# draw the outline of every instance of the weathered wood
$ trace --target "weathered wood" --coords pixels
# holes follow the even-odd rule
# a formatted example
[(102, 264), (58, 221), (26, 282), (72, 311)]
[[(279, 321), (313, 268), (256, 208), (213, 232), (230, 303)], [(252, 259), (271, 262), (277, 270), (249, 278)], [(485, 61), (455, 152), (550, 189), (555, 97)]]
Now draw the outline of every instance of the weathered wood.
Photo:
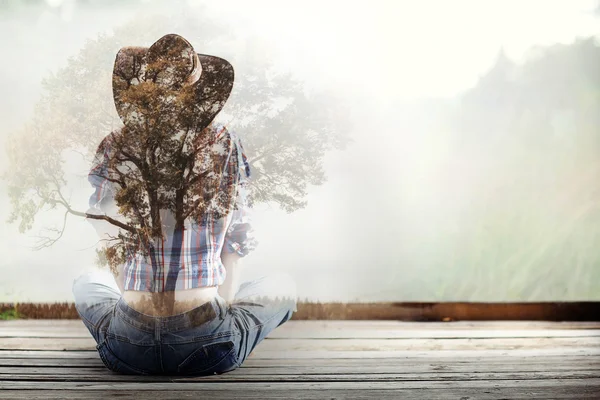
[(77, 359), (86, 358), (98, 358), (98, 354), (96, 350), (61, 351), (53, 350), (0, 350), (0, 359), (5, 359), (9, 358), (13, 359), (42, 358), (55, 358), (59, 357), (65, 359), (69, 359), (73, 358)]
[(420, 323), (335, 321), (291, 322), (276, 330), (277, 334), (260, 344), (240, 369), (224, 375), (204, 377), (127, 376), (113, 373), (105, 368), (94, 348), (95, 344), (81, 321), (59, 321), (55, 324), (37, 322), (14, 321), (0, 322), (0, 360), (0, 399), (96, 398), (109, 396), (131, 398), (150, 396), (155, 400), (189, 398), (246, 398), (263, 399), (278, 398), (299, 399), (312, 398), (449, 399), (600, 399), (600, 324), (485, 322), (424, 324)]
[(102, 364), (100, 358), (90, 358), (80, 359), (70, 358), (25, 358), (20, 357), (16, 358), (0, 358), (0, 366), (3, 367), (71, 367), (75, 368), (93, 366), (101, 366)]
[[(256, 351), (295, 351), (302, 350), (341, 351), (391, 351), (406, 350), (421, 351), (444, 350), (505, 350), (528, 349), (585, 348), (596, 348), (600, 351), (600, 337), (560, 337), (558, 338), (480, 338), (458, 339), (339, 339), (332, 340), (326, 339), (292, 339), (266, 340), (259, 344)], [(93, 338), (4, 338), (0, 339), (0, 350), (95, 350), (96, 343)]]
[[(378, 328), (427, 329), (427, 327), (449, 329), (507, 329), (599, 329), (600, 321), (583, 321), (579, 322), (563, 321), (465, 321), (431, 322), (400, 321), (386, 320), (382, 321), (370, 320), (363, 321), (349, 320), (314, 320), (296, 321), (292, 320), (279, 327), (278, 331), (303, 327), (322, 329), (333, 328), (342, 328), (365, 329)], [(0, 327), (26, 327), (30, 328), (49, 327), (61, 327), (84, 326), (81, 320), (45, 319), (17, 319), (0, 321)]]
[(464, 381), (483, 380), (487, 381), (502, 380), (533, 380), (598, 378), (600, 374), (600, 369), (587, 371), (519, 372), (469, 372), (455, 373), (445, 372), (423, 373), (353, 373), (355, 374), (325, 372), (308, 374), (255, 374), (244, 371), (216, 376), (190, 377), (166, 376), (138, 376), (118, 374), (96, 369), (86, 373), (70, 374), (59, 373), (55, 374), (0, 374), (0, 382), (11, 381), (23, 382), (27, 381), (82, 382), (291, 382), (343, 382), (368, 381), (387, 382), (410, 381)]
[[(261, 400), (280, 399), (309, 400), (317, 398), (324, 398), (334, 400), (371, 400), (375, 399), (388, 400), (395, 400), (399, 399), (408, 400), (446, 400), (450, 399), (465, 400), (496, 400), (501, 399), (522, 400), (598, 400), (598, 387), (572, 386), (539, 387), (532, 385), (524, 387), (478, 388), (463, 387), (459, 384), (446, 388), (431, 388), (426, 385), (419, 388), (376, 389), (326, 389), (314, 390), (281, 388), (270, 385), (262, 389), (245, 390), (238, 388), (216, 391), (207, 388), (197, 391), (154, 391), (151, 396), (152, 400), (209, 399), (219, 400), (224, 399), (257, 399)], [(79, 399), (84, 400), (98, 398), (98, 392), (83, 390), (5, 390), (0, 393), (0, 399), (13, 400)], [(102, 392), (102, 398), (139, 399), (141, 394), (132, 391), (114, 390), (106, 390)]]
[(452, 358), (450, 359), (476, 357), (484, 355), (489, 357), (496, 356), (531, 357), (558, 355), (567, 356), (575, 355), (600, 357), (600, 349), (596, 348), (582, 348), (576, 347), (571, 349), (566, 348), (562, 349), (528, 349), (506, 350), (502, 349), (488, 350), (452, 350), (420, 351), (410, 350), (386, 351), (372, 350), (356, 351), (291, 350), (271, 351), (260, 351), (260, 349), (255, 350), (256, 354), (252, 355), (256, 358), (269, 359), (290, 359), (294, 358), (303, 359), (316, 359), (320, 358), (325, 359), (339, 358), (352, 359), (375, 358), (427, 357)]
[[(441, 357), (437, 356), (427, 357), (371, 358), (328, 358), (310, 359), (306, 358), (288, 359), (267, 359), (252, 357), (245, 361), (240, 369), (261, 369), (268, 371), (303, 369), (329, 371), (333, 368), (337, 371), (349, 373), (353, 371), (372, 372), (385, 372), (396, 373), (410, 371), (416, 372), (423, 371), (516, 371), (561, 371), (595, 369), (600, 367), (600, 358), (593, 356), (561, 356), (552, 356), (518, 357), (512, 356), (475, 357), (463, 358)], [(64, 369), (93, 367), (105, 369), (97, 354), (92, 354), (90, 358), (0, 358), (0, 368), (4, 367), (19, 368), (60, 367)]]
[[(575, 370), (600, 367), (600, 358), (593, 356), (546, 356), (524, 357), (505, 355), (487, 357), (478, 352), (479, 356), (467, 357), (439, 357), (434, 354), (430, 357), (422, 356), (412, 356), (393, 358), (315, 358), (267, 359), (251, 357), (245, 361), (241, 368), (269, 368), (274, 370), (298, 367), (307, 368), (333, 368), (337, 371), (346, 368), (363, 370), (372, 368), (389, 369), (393, 372), (405, 371), (404, 368), (411, 370), (429, 367), (443, 369), (473, 371), (492, 370), (496, 369), (521, 370), (545, 371), (556, 370)], [(104, 368), (102, 363), (97, 353), (90, 352), (90, 358), (69, 358), (58, 355), (54, 358), (26, 358), (15, 355), (11, 358), (0, 358), (0, 366), (7, 367), (55, 367), (74, 368), (94, 366)]]
[[(268, 391), (270, 387), (282, 390), (335, 390), (380, 389), (388, 390), (403, 389), (423, 389), (424, 382), (409, 381), (387, 382), (356, 381), (352, 382), (303, 382), (291, 383), (285, 382), (268, 385), (262, 382), (145, 382), (38, 382), (0, 381), (0, 390), (9, 390), (13, 389), (30, 390), (42, 389), (51, 390), (64, 390), (83, 389), (94, 391), (116, 390), (142, 392), (154, 392), (163, 390), (174, 391), (202, 391), (206, 390), (219, 391), (230, 391), (235, 388), (245, 391)], [(534, 387), (566, 387), (578, 390), (584, 390), (590, 388), (600, 389), (600, 378), (587, 378), (585, 379), (564, 379), (485, 381), (472, 380), (463, 382), (460, 386), (473, 389), (496, 391), (509, 387), (524, 389)], [(452, 381), (427, 381), (426, 385), (430, 388), (450, 388), (457, 383)]]
[[(540, 329), (559, 330), (566, 329), (572, 330), (583, 329), (600, 329), (600, 322), (534, 321), (462, 321), (440, 322), (421, 322), (387, 321), (319, 320), (296, 321), (292, 320), (278, 328), (275, 332), (286, 332), (300, 329), (317, 330), (326, 330), (330, 329), (337, 330), (379, 330), (383, 329), (404, 330), (414, 329), (419, 330), (450, 330), (454, 329), (463, 330), (517, 330)], [(81, 320), (51, 320), (29, 319), (0, 321), (0, 329), (11, 328), (22, 328), (38, 330), (51, 329), (69, 329), (77, 327), (87, 331)]]
[[(351, 390), (337, 389), (329, 389), (320, 391), (300, 389), (282, 389), (270, 386), (262, 390), (258, 389), (248, 391), (238, 388), (220, 391), (214, 391), (210, 389), (204, 389), (200, 391), (157, 391), (152, 394), (152, 400), (209, 399), (219, 400), (224, 399), (258, 399), (263, 400), (278, 399), (311, 400), (317, 398), (324, 398), (334, 400), (371, 400), (375, 399), (388, 400), (395, 400), (399, 399), (408, 400), (446, 400), (450, 399), (471, 400), (496, 400), (501, 399), (522, 400), (598, 400), (598, 387), (538, 387), (534, 386), (522, 387), (511, 387), (487, 389), (463, 387), (457, 385), (449, 388), (430, 388), (426, 386), (420, 388), (378, 389), (355, 389)], [(0, 393), (0, 399), (14, 400), (80, 399), (85, 400), (98, 398), (98, 392), (83, 390), (56, 391), (42, 390), (5, 390)], [(102, 391), (102, 398), (139, 399), (139, 393), (113, 390)]]
[[(426, 362), (395, 360), (390, 361), (384, 359), (385, 363), (377, 362), (382, 360), (370, 360), (371, 362), (348, 361), (339, 362), (332, 366), (325, 363), (319, 363), (322, 365), (296, 365), (292, 363), (284, 365), (274, 365), (264, 362), (259, 363), (248, 361), (243, 366), (232, 373), (237, 374), (266, 375), (309, 374), (328, 374), (333, 372), (341, 374), (361, 374), (366, 373), (392, 374), (449, 372), (456, 373), (508, 373), (519, 372), (528, 373), (532, 372), (553, 373), (585, 371), (595, 371), (600, 377), (600, 361), (591, 359), (583, 361), (567, 359), (560, 363), (555, 360), (549, 363), (547, 359), (542, 362), (527, 362), (527, 360), (519, 360), (517, 366), (513, 361), (495, 362), (495, 360), (486, 360), (477, 364), (471, 363), (444, 362), (440, 361)], [(0, 379), (7, 375), (35, 374), (54, 375), (79, 375), (103, 372), (111, 372), (99, 361), (76, 366), (66, 365), (10, 365), (0, 366)]]
[[(292, 316), (293, 320), (329, 320), (333, 319), (350, 320), (394, 320), (417, 321), (443, 321), (449, 318), (456, 320), (488, 321), (509, 320), (584, 321), (598, 321), (600, 302), (543, 302), (509, 303), (435, 302), (358, 303), (312, 303), (298, 302), (298, 311)], [(46, 318), (50, 317), (79, 319), (78, 314), (73, 303), (51, 304), (21, 303), (16, 306), (22, 316), (34, 318)], [(13, 308), (15, 304), (0, 303), (0, 310)]]
[[(294, 330), (280, 331), (273, 331), (266, 340), (297, 339), (426, 339), (458, 339), (481, 338), (549, 338), (572, 337), (595, 337), (600, 338), (600, 329), (536, 329), (520, 330), (516, 329), (486, 330), (453, 329), (449, 330), (439, 329), (410, 329), (406, 330), (388, 329), (378, 330), (374, 328), (356, 330), (335, 328), (313, 329), (302, 328)], [(92, 337), (87, 329), (78, 327), (68, 328), (63, 327), (56, 329), (49, 328), (33, 330), (24, 330), (24, 328), (0, 328), (0, 345), (5, 338), (40, 338), (83, 339)]]
[[(258, 348), (250, 355), (254, 359), (280, 360), (285, 359), (356, 359), (360, 360), (366, 358), (392, 359), (403, 358), (426, 358), (451, 359), (507, 356), (509, 357), (572, 356), (584, 356), (595, 357), (600, 356), (600, 348), (575, 347), (571, 348), (529, 349), (507, 349), (485, 350), (478, 349), (466, 350), (432, 350), (428, 351), (408, 350), (382, 351), (377, 350), (347, 351), (301, 350), (279, 350), (269, 351)], [(78, 359), (85, 358), (98, 358), (96, 350), (70, 351), (18, 350), (0, 350), (0, 358), (55, 358), (59, 353), (61, 357)]]
[(96, 345), (95, 341), (91, 336), (86, 338), (4, 338), (0, 339), (0, 350), (14, 350), (18, 349), (25, 350), (53, 350), (57, 351), (78, 350), (94, 350)]

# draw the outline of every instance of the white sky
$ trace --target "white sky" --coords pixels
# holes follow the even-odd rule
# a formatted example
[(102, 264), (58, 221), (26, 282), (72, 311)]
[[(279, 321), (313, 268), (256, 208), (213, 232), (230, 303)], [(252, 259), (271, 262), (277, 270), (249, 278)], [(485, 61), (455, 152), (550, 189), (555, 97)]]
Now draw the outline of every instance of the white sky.
[(379, 96), (412, 98), (416, 96), (445, 96), (452, 95), (475, 83), (477, 78), (491, 65), (502, 45), (510, 58), (519, 62), (531, 46), (570, 42), (577, 36), (588, 36), (600, 33), (599, 23), (590, 12), (597, 5), (597, 1), (529, 0), (525, 1), (431, 0), (410, 1), (380, 0), (363, 1), (309, 0), (295, 3), (284, 1), (258, 1), (226, 0), (207, 4), (219, 17), (228, 20), (241, 32), (252, 32), (272, 42), (282, 55), (281, 62), (308, 80), (320, 83), (333, 79), (344, 83), (353, 82), (360, 86), (362, 71), (374, 69), (382, 72), (369, 84)]
[[(578, 36), (587, 36), (600, 33), (599, 21), (590, 15), (597, 1), (518, 1), (514, 0), (496, 1), (411, 1), (377, 0), (361, 1), (305, 0), (294, 4), (289, 1), (221, 1), (191, 3), (204, 4), (216, 19), (229, 24), (240, 36), (253, 35), (263, 39), (266, 50), (279, 54), (278, 64), (282, 70), (291, 70), (314, 88), (326, 86), (341, 91), (350, 84), (362, 88), (368, 97), (364, 100), (374, 108), (387, 109), (396, 100), (408, 100), (432, 96), (450, 97), (473, 85), (493, 62), (502, 45), (510, 58), (520, 61), (532, 46), (571, 42)], [(376, 289), (364, 286), (360, 274), (340, 280), (346, 271), (344, 262), (363, 257), (367, 264), (374, 257), (343, 254), (349, 236), (313, 228), (321, 224), (339, 226), (349, 216), (335, 205), (347, 200), (342, 197), (356, 183), (354, 173), (362, 167), (356, 163), (365, 148), (375, 148), (368, 135), (356, 137), (357, 144), (346, 152), (329, 155), (327, 161), (329, 181), (325, 186), (312, 189), (307, 208), (291, 215), (267, 208), (258, 215), (257, 227), (262, 237), (260, 248), (247, 262), (252, 275), (279, 269), (287, 270), (298, 278), (300, 297), (319, 299), (367, 299)], [(0, 15), (0, 53), (16, 52), (19, 57), (32, 57), (21, 69), (5, 69), (0, 87), (9, 87), (14, 96), (0, 98), (0, 117), (5, 123), (1, 137), (8, 135), (7, 125), (14, 129), (22, 118), (30, 113), (41, 91), (40, 84), (42, 78), (65, 63), (67, 57), (77, 53), (86, 40), (111, 29), (137, 12), (108, 9), (77, 15), (69, 1), (53, 0), (48, 2), (62, 11), (57, 14), (46, 13), (37, 20), (8, 20)], [(0, 301), (29, 300), (33, 301), (70, 300), (70, 281), (92, 260), (93, 230), (81, 221), (77, 221), (68, 235), (53, 249), (33, 253), (26, 246), (32, 239), (17, 233), (15, 226), (0, 224), (0, 251), (4, 256), (0, 264)], [(61, 22), (70, 40), (48, 34)], [(8, 215), (6, 196), (0, 193), (1, 219), (5, 220)], [(10, 31), (20, 25), (29, 33), (11, 36)], [(304, 242), (307, 247), (299, 254), (295, 245)], [(150, 9), (160, 9), (156, 2), (148, 2)], [(318, 271), (319, 279), (310, 279), (310, 275)], [(374, 158), (368, 161), (376, 167), (378, 161)]]

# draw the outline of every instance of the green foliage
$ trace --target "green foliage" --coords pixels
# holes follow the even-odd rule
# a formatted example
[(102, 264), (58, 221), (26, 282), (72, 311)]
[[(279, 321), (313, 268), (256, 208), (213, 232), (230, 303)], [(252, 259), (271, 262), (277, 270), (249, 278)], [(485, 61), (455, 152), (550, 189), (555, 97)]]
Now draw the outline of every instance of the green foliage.
[(11, 309), (10, 309), (0, 312), (0, 320), (11, 320), (17, 319), (21, 318), (18, 312), (15, 308)]

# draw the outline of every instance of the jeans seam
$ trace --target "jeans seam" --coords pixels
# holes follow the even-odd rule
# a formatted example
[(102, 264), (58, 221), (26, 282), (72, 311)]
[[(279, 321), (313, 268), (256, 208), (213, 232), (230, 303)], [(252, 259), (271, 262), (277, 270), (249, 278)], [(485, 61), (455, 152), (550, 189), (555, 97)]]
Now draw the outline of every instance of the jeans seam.
[[(152, 372), (142, 369), (138, 368), (127, 363), (123, 361), (108, 348), (106, 339), (104, 341), (96, 346), (98, 352), (106, 367), (110, 370), (118, 373), (122, 374), (124, 373), (118, 369), (121, 364), (123, 367), (133, 371), (140, 375), (150, 375)], [(103, 351), (107, 352), (114, 358), (115, 362), (114, 364), (110, 363), (105, 357)]]
[(277, 317), (280, 313), (284, 312), (288, 312), (291, 311), (287, 309), (283, 309), (277, 312), (268, 319), (264, 321), (261, 321), (261, 323), (257, 325), (253, 325), (255, 326), (251, 329), (259, 328), (261, 328), (263, 327)]
[(125, 313), (121, 310), (118, 310), (119, 316), (121, 320), (130, 326), (136, 329), (138, 329), (147, 333), (154, 333), (155, 331), (154, 329), (150, 330), (145, 329), (147, 325), (141, 324), (139, 325), (133, 320)]
[(150, 343), (143, 342), (141, 343), (131, 342), (127, 337), (115, 334), (115, 333), (110, 332), (106, 332), (106, 337), (114, 339), (120, 342), (126, 343), (135, 346), (145, 347), (152, 346), (156, 345), (156, 342), (148, 342)]
[[(211, 362), (212, 365), (203, 369), (192, 370), (188, 372), (194, 374), (198, 373), (200, 374), (216, 366), (228, 357), (234, 355), (235, 357), (234, 365), (237, 366), (238, 360), (235, 350), (235, 343), (231, 340), (227, 342), (230, 342), (232, 346), (228, 353), (217, 361), (213, 363)], [(183, 364), (190, 364), (193, 360), (197, 358), (201, 349), (205, 347), (204, 346), (194, 351), (192, 355), (187, 358), (181, 363), (178, 366), (178, 371), (181, 371)], [(220, 342), (215, 343), (210, 344), (219, 344)]]
[(165, 343), (162, 344), (175, 345), (184, 344), (197, 343), (210, 340), (216, 339), (220, 339), (220, 338), (229, 336), (234, 337), (241, 335), (233, 331), (229, 331), (225, 332), (220, 332), (213, 334), (195, 337), (189, 340), (184, 341), (180, 341)]
[(94, 323), (87, 318), (85, 317), (85, 313), (82, 313), (77, 310), (78, 313), (80, 317), (84, 322), (84, 324), (90, 326), (96, 334), (97, 337), (100, 338), (100, 328), (103, 324), (104, 320), (106, 320), (111, 312), (111, 311), (106, 312), (103, 316), (99, 319), (97, 324)]

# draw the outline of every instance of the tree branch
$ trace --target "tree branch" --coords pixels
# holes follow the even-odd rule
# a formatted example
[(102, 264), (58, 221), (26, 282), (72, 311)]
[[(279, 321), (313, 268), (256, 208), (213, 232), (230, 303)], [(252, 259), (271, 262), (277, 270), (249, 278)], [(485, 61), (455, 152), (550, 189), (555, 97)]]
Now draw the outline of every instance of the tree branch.
[(92, 214), (82, 212), (74, 210), (64, 200), (64, 198), (60, 192), (61, 191), (57, 191), (62, 200), (47, 199), (46, 201), (50, 203), (63, 205), (66, 209), (68, 213), (78, 216), (93, 219), (100, 220), (104, 220), (116, 226), (126, 230), (133, 233), (137, 232), (136, 228), (128, 225), (112, 218), (106, 215), (102, 215)]
[(201, 179), (207, 176), (210, 171), (207, 170), (207, 171), (201, 173), (195, 174), (197, 175), (190, 174), (188, 175), (193, 175), (193, 178), (191, 179), (187, 182), (187, 186), (190, 187), (194, 185), (196, 183)]
[(69, 209), (68, 212), (74, 215), (85, 217), (91, 219), (100, 220), (104, 220), (116, 226), (133, 233), (137, 232), (136, 228), (128, 225), (112, 218), (106, 215), (101, 215), (85, 213)]
[(200, 204), (200, 203), (204, 200), (200, 198), (196, 200), (189, 206), (188, 205), (188, 210), (184, 215), (184, 219), (187, 219), (192, 213)]
[(59, 231), (59, 233), (57, 237), (53, 239), (48, 238), (44, 238), (45, 240), (41, 243), (37, 245), (33, 248), (34, 251), (38, 251), (44, 248), (50, 247), (57, 242), (58, 242), (63, 235), (66, 227), (67, 219), (69, 212), (67, 211), (64, 215), (63, 224), (62, 228)]

